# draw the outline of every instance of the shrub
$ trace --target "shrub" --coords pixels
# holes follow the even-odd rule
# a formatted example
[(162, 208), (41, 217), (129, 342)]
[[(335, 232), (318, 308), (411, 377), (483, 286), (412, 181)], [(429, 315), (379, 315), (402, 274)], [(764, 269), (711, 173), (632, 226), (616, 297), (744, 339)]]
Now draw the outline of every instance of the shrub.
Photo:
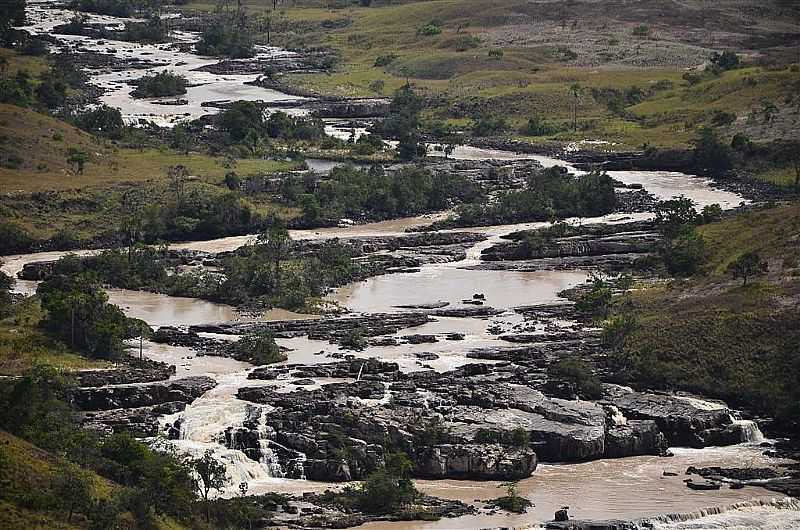
[(728, 270), (732, 275), (734, 279), (742, 278), (743, 286), (746, 286), (749, 278), (766, 273), (768, 269), (768, 265), (766, 261), (761, 258), (758, 252), (748, 252), (741, 255), (733, 262), (728, 266)]
[(666, 268), (672, 274), (682, 276), (690, 276), (696, 272), (704, 261), (707, 254), (704, 238), (693, 226), (683, 226), (674, 237), (666, 241), (663, 252)]
[(385, 81), (381, 79), (377, 79), (372, 81), (369, 85), (369, 89), (373, 91), (373, 92), (382, 93), (385, 87)]
[(490, 136), (499, 134), (507, 130), (508, 126), (505, 118), (493, 115), (485, 115), (478, 119), (473, 126), (473, 134), (477, 136)]
[(82, 113), (76, 117), (76, 124), (82, 129), (93, 134), (114, 139), (118, 139), (122, 137), (125, 127), (121, 113), (118, 109), (104, 105), (100, 106)]
[(469, 35), (463, 34), (456, 37), (452, 42), (452, 47), (457, 51), (461, 52), (478, 47), (480, 44), (480, 39), (473, 35)]
[(385, 55), (380, 55), (375, 58), (375, 66), (387, 66), (393, 63), (396, 58), (397, 60), (397, 54), (389, 53)]
[(508, 482), (502, 483), (497, 487), (506, 489), (506, 495), (489, 501), (488, 504), (507, 511), (520, 514), (525, 513), (533, 504), (530, 500), (519, 495), (518, 490), (518, 481)]
[(726, 51), (720, 54), (715, 52), (712, 56), (710, 60), (713, 66), (722, 71), (733, 69), (739, 66), (740, 61), (738, 55), (734, 52), (730, 51)]
[(20, 53), (24, 55), (35, 56), (40, 56), (44, 55), (48, 53), (48, 46), (47, 42), (41, 39), (33, 38), (28, 38), (25, 42), (20, 49)]
[(729, 170), (733, 167), (733, 154), (730, 145), (724, 142), (715, 130), (709, 127), (702, 127), (694, 140), (694, 146), (692, 154), (692, 164), (695, 170), (703, 174), (718, 174), (723, 173)]
[(203, 30), (199, 41), (196, 45), (197, 52), (202, 55), (216, 56), (221, 55), (237, 58), (248, 58), (255, 55), (254, 45), (250, 31), (245, 27), (235, 24), (234, 21), (221, 18), (217, 18)]
[(550, 123), (545, 121), (538, 116), (534, 116), (528, 120), (525, 126), (522, 127), (521, 134), (528, 136), (545, 136), (554, 134), (558, 132), (558, 127)]
[(651, 28), (647, 25), (642, 24), (633, 28), (632, 33), (634, 36), (641, 37), (646, 37), (650, 36), (651, 32)]
[(418, 29), (417, 34), (425, 36), (431, 36), (441, 34), (442, 28), (438, 25), (432, 22), (432, 23), (427, 24)]
[(342, 349), (346, 349), (359, 351), (365, 349), (368, 344), (363, 334), (363, 330), (359, 329), (353, 329), (339, 341), (339, 345)]
[(29, 234), (25, 230), (18, 226), (9, 222), (0, 221), (0, 254), (12, 254), (12, 253), (28, 251), (33, 241)]
[(286, 354), (282, 352), (271, 333), (265, 332), (253, 332), (243, 335), (233, 346), (233, 357), (238, 360), (250, 362), (256, 365), (265, 365), (280, 362), (287, 360)]
[(145, 76), (136, 81), (136, 88), (130, 95), (136, 98), (161, 97), (181, 95), (186, 93), (187, 82), (184, 77), (173, 73), (169, 71), (165, 71), (151, 75)]
[(562, 359), (548, 367), (548, 377), (564, 381), (570, 384), (575, 392), (581, 396), (590, 399), (601, 399), (603, 394), (602, 385), (599, 379), (593, 372), (591, 366), (584, 361), (576, 357)]

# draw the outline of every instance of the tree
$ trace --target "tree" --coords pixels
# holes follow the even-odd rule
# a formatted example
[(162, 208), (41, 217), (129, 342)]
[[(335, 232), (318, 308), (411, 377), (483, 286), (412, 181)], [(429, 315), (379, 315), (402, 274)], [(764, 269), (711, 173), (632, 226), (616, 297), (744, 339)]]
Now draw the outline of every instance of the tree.
[(67, 521), (70, 523), (75, 512), (84, 512), (89, 508), (92, 498), (92, 491), (91, 478), (88, 472), (76, 465), (66, 461), (61, 461), (55, 472), (52, 486), (54, 495), (61, 505), (68, 513)]
[(573, 131), (577, 132), (577, 120), (578, 108), (583, 89), (580, 84), (575, 83), (575, 84), (570, 85), (569, 90), (572, 96), (573, 100)]
[(12, 300), (11, 291), (15, 283), (14, 278), (1, 271), (0, 272), (0, 318), (2, 318), (10, 312)]
[(702, 174), (707, 174), (716, 175), (724, 173), (731, 169), (733, 165), (733, 154), (730, 145), (722, 140), (714, 128), (705, 126), (700, 128), (698, 134), (694, 140), (694, 146), (692, 156), (692, 164), (695, 170)]
[(169, 186), (175, 196), (177, 208), (180, 211), (183, 205), (184, 194), (185, 190), (185, 184), (188, 177), (188, 171), (186, 167), (182, 165), (170, 166), (168, 172)]
[(103, 136), (114, 139), (120, 139), (124, 130), (125, 126), (120, 110), (103, 104), (94, 109), (89, 110), (79, 115), (76, 120), (78, 126), (82, 129), (96, 135)]
[(679, 231), (683, 226), (694, 224), (698, 221), (698, 215), (694, 205), (696, 204), (690, 199), (682, 195), (668, 200), (663, 200), (658, 202), (655, 207), (656, 222), (661, 228), (667, 238), (671, 237)]
[(274, 283), (277, 293), (280, 294), (281, 276), (281, 263), (287, 256), (289, 244), (291, 241), (288, 231), (283, 221), (275, 217), (266, 229), (260, 233), (257, 240), (262, 252), (266, 259), (274, 264)]
[(413, 463), (404, 453), (389, 453), (386, 458), (385, 466), (371, 473), (363, 483), (358, 491), (358, 502), (359, 508), (368, 513), (381, 514), (393, 513), (404, 505), (413, 501), (419, 494), (410, 478)]
[(119, 356), (124, 348), (123, 340), (127, 334), (128, 320), (119, 307), (108, 303), (108, 297), (95, 274), (84, 271), (78, 258), (66, 257), (59, 261), (54, 268), (54, 275), (38, 285), (37, 290), (42, 306), (47, 312), (47, 316), (42, 322), (43, 326), (66, 341), (73, 347), (97, 358), (114, 358)]
[(121, 200), (122, 214), (122, 218), (120, 222), (120, 227), (123, 239), (128, 249), (128, 263), (131, 263), (134, 248), (144, 237), (144, 213), (146, 198), (139, 189), (133, 189), (124, 192)]
[(210, 507), (209, 496), (212, 491), (221, 491), (229, 481), (226, 473), (226, 469), (224, 465), (215, 459), (211, 450), (207, 450), (201, 458), (193, 459), (190, 462), (190, 466), (200, 479), (201, 483), (200, 490), (206, 506), (206, 522), (210, 522)]
[(668, 271), (673, 274), (684, 276), (691, 276), (696, 272), (707, 256), (705, 241), (701, 234), (692, 225), (684, 225), (670, 238), (665, 241), (665, 245), (663, 249), (663, 257)]
[(766, 273), (768, 269), (768, 265), (766, 261), (761, 258), (758, 252), (748, 252), (741, 255), (733, 262), (728, 266), (728, 270), (732, 275), (734, 280), (740, 278), (743, 280), (742, 286), (746, 286), (749, 278), (755, 276)]
[(192, 141), (186, 125), (179, 124), (172, 128), (170, 139), (170, 143), (171, 147), (183, 153), (185, 156), (188, 155), (190, 150)]
[(89, 159), (88, 154), (75, 148), (70, 148), (68, 151), (66, 161), (73, 167), (73, 171), (78, 174), (83, 174), (85, 166)]

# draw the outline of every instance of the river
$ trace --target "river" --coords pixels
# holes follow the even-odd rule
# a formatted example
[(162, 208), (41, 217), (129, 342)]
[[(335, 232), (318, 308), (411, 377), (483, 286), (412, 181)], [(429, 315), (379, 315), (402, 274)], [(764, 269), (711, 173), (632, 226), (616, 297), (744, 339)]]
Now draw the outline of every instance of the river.
[[(696, 492), (685, 487), (681, 477), (664, 477), (663, 470), (680, 472), (688, 466), (765, 466), (771, 463), (755, 443), (738, 446), (697, 450), (674, 448), (674, 458), (634, 457), (577, 464), (542, 464), (532, 477), (520, 482), (520, 493), (536, 503), (525, 515), (488, 514), (434, 522), (373, 523), (363, 527), (375, 529), (463, 529), (493, 527), (528, 527), (551, 518), (555, 509), (569, 504), (571, 516), (582, 518), (634, 518), (672, 512), (685, 512), (775, 495), (756, 487)], [(515, 272), (475, 270), (467, 267), (480, 262), (480, 252), (507, 233), (544, 224), (542, 222), (468, 229), (486, 234), (490, 238), (469, 248), (466, 261), (423, 266), (419, 272), (385, 275), (340, 288), (329, 298), (358, 313), (397, 311), (397, 305), (445, 301), (456, 307), (477, 292), (486, 295), (488, 305), (503, 312), (490, 318), (441, 318), (412, 331), (420, 333), (464, 333), (464, 341), (431, 344), (372, 347), (357, 355), (396, 360), (405, 371), (423, 368), (415, 353), (434, 352), (440, 357), (423, 365), (442, 372), (468, 362), (465, 353), (471, 348), (498, 345), (497, 335), (489, 332), (490, 327), (510, 328), (522, 320), (512, 307), (557, 301), (559, 291), (585, 281), (587, 274), (580, 271)], [(256, 76), (215, 75), (193, 70), (216, 61), (181, 52), (173, 45), (139, 45), (74, 37), (58, 37), (74, 46), (157, 62), (149, 70), (91, 73), (91, 81), (107, 90), (101, 101), (121, 109), (128, 123), (146, 119), (167, 126), (214, 110), (201, 106), (206, 101), (246, 99), (269, 101), (293, 99), (288, 95), (244, 84)], [(173, 417), (163, 418), (165, 423), (182, 417), (182, 439), (175, 442), (179, 449), (195, 454), (210, 448), (227, 466), (232, 483), (226, 494), (234, 494), (240, 482), (248, 481), (250, 493), (277, 491), (294, 493), (331, 488), (331, 484), (280, 478), (280, 471), (267, 459), (259, 463), (218, 443), (219, 433), (244, 421), (246, 403), (234, 397), (241, 386), (272, 385), (284, 390), (293, 389), (288, 379), (265, 381), (246, 380), (252, 366), (232, 360), (198, 356), (191, 350), (145, 342), (144, 355), (177, 365), (177, 376), (208, 374), (218, 380), (218, 386)], [(109, 288), (109, 298), (131, 316), (144, 319), (152, 325), (186, 325), (242, 319), (233, 307), (198, 300)], [(661, 199), (685, 194), (700, 206), (715, 203), (729, 209), (743, 200), (735, 194), (715, 189), (704, 179), (678, 173), (629, 171), (610, 174), (627, 184), (638, 183)], [(187, 76), (193, 86), (185, 97), (189, 104), (176, 107), (132, 99), (126, 80), (169, 68)], [(349, 227), (291, 231), (294, 239), (307, 239), (400, 234), (407, 229), (426, 225), (446, 214), (436, 214)], [(427, 493), (468, 502), (499, 496), (497, 482), (419, 480), (416, 485)], [(787, 510), (757, 509), (728, 512), (704, 523), (701, 517), (692, 528), (730, 528), (743, 513), (757, 513), (759, 521), (740, 528), (768, 527), (775, 521), (775, 528), (800, 527), (800, 513), (787, 517)], [(338, 352), (338, 347), (325, 341), (298, 338), (278, 340), (290, 350), (288, 363), (328, 362), (326, 355)], [(555, 158), (460, 146), (451, 155), (462, 160), (496, 159), (501, 160), (534, 159), (546, 166), (570, 164)], [(67, 9), (52, 9), (53, 1), (30, 2), (29, 13), (33, 31), (46, 32), (72, 15)], [(229, 251), (252, 242), (255, 236), (241, 236), (177, 244), (172, 247), (214, 252)], [(5, 257), (1, 270), (15, 276), (27, 262), (59, 259), (65, 252), (49, 252)], [(648, 216), (641, 214), (632, 216), (614, 215), (597, 220), (613, 223)], [(18, 281), (16, 290), (28, 294), (35, 290), (35, 282)], [(91, 21), (117, 26), (124, 20), (92, 16)], [(260, 53), (273, 56), (289, 52), (263, 48)], [(196, 36), (183, 32), (178, 40), (191, 41)], [(287, 318), (286, 314), (272, 313), (261, 318)], [(314, 386), (334, 381), (319, 379)]]

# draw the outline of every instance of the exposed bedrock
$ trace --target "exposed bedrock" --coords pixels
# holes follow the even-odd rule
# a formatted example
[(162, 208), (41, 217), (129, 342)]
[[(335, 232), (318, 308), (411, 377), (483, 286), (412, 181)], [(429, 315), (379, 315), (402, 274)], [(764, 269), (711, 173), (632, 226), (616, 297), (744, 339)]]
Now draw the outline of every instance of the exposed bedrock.
[(171, 402), (191, 403), (206, 392), (216, 386), (216, 380), (206, 376), (194, 376), (168, 382), (85, 388), (78, 388), (73, 393), (73, 400), (79, 409), (86, 411), (96, 411), (113, 409), (146, 407)]
[(499, 243), (483, 251), (481, 256), (483, 260), (492, 261), (570, 257), (602, 256), (624, 254), (635, 254), (653, 252), (657, 250), (661, 240), (660, 234), (652, 231), (632, 231), (615, 233), (610, 235), (582, 235), (546, 240), (531, 241), (526, 238), (518, 242)]
[(131, 360), (124, 365), (109, 369), (83, 370), (76, 372), (76, 378), (80, 387), (99, 387), (109, 385), (114, 385), (138, 383), (148, 383), (166, 380), (175, 374), (175, 367), (164, 363), (146, 360)]
[(519, 382), (528, 380), (530, 367), (502, 363), (498, 365), (472, 364), (442, 374), (430, 371), (400, 373), (391, 362), (352, 360), (324, 365), (259, 368), (249, 377), (270, 380), (287, 373), (294, 377), (352, 377), (361, 371), (361, 381), (329, 384), (317, 389), (280, 392), (268, 386), (240, 388), (238, 398), (268, 407), (269, 411), (247, 427), (256, 433), (237, 437), (254, 441), (248, 455), (259, 460), (264, 456), (263, 448), (275, 445), (281, 467), (291, 466), (302, 460), (305, 472), (323, 480), (337, 481), (361, 478), (381, 463), (384, 453), (401, 449), (412, 457), (419, 477), (512, 480), (531, 475), (538, 461), (575, 461), (663, 453), (669, 445), (702, 445), (739, 443), (742, 439), (727, 408), (712, 409), (707, 403), (679, 396), (641, 393), (608, 384), (604, 400), (595, 401), (560, 399)]

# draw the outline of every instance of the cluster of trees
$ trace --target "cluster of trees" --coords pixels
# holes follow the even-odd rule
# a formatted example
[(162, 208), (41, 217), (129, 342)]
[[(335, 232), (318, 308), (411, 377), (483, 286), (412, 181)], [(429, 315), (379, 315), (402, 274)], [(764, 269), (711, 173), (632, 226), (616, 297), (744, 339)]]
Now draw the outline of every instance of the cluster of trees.
[(345, 508), (360, 510), (366, 513), (381, 515), (396, 513), (408, 508), (421, 494), (414, 485), (411, 476), (413, 469), (413, 463), (405, 453), (397, 452), (385, 455), (385, 465), (372, 472), (360, 486), (346, 486), (341, 492), (325, 491), (322, 500), (328, 501)]
[(137, 98), (158, 97), (173, 96), (185, 94), (187, 85), (186, 78), (169, 71), (165, 71), (150, 75), (144, 76), (136, 81), (136, 89), (130, 94)]
[[(106, 251), (96, 256), (81, 258), (66, 256), (54, 265), (52, 276), (39, 286), (44, 308), (51, 310), (45, 325), (68, 343), (92, 355), (106, 357), (118, 355), (122, 350), (122, 340), (129, 334), (137, 337), (140, 330), (137, 323), (125, 318), (118, 309), (110, 305), (99, 285), (108, 284), (121, 288), (146, 290), (177, 296), (188, 296), (235, 304), (253, 304), (291, 309), (304, 309), (311, 298), (322, 296), (328, 288), (342, 285), (363, 277), (370, 272), (353, 260), (355, 250), (336, 241), (329, 241), (317, 248), (295, 251), (285, 225), (280, 220), (272, 219), (255, 244), (244, 247), (221, 260), (222, 273), (172, 273), (177, 261), (173, 260), (165, 247), (155, 248), (140, 245), (134, 232), (126, 234), (128, 247)], [(269, 335), (257, 334), (243, 338), (233, 350), (234, 357), (260, 364), (282, 361), (284, 355)]]
[(379, 131), (384, 137), (398, 139), (397, 153), (400, 159), (406, 161), (425, 155), (427, 150), (420, 134), (420, 113), (424, 107), (424, 100), (414, 92), (410, 85), (406, 84), (396, 91), (390, 104), (389, 115), (382, 123)]
[(345, 284), (361, 277), (362, 271), (360, 265), (352, 260), (353, 250), (337, 241), (326, 242), (319, 249), (300, 256), (291, 251), (291, 241), (284, 225), (276, 220), (271, 226), (261, 233), (256, 244), (248, 246), (222, 261), (226, 279), (219, 285), (219, 299), (236, 304), (259, 302), (265, 306), (293, 309), (303, 309), (310, 298), (321, 296), (328, 288)]
[(459, 226), (477, 226), (491, 224), (505, 224), (534, 221), (543, 221), (576, 216), (583, 217), (596, 217), (613, 212), (616, 206), (616, 199), (613, 180), (606, 174), (596, 170), (581, 176), (575, 176), (567, 173), (562, 167), (552, 167), (539, 172), (531, 176), (523, 189), (501, 193), (492, 202), (467, 204), (457, 207), (454, 223)]
[(108, 296), (102, 288), (99, 276), (83, 270), (76, 258), (67, 258), (59, 261), (52, 276), (38, 286), (37, 291), (43, 309), (48, 313), (41, 325), (71, 347), (95, 358), (112, 359), (120, 357), (124, 349), (123, 339), (136, 334), (138, 324), (127, 318), (118, 307), (108, 302)]
[(87, 79), (87, 75), (77, 67), (73, 56), (69, 53), (60, 54), (59, 60), (53, 64), (51, 68), (35, 78), (27, 70), (19, 70), (13, 75), (7, 75), (3, 69), (0, 79), (0, 103), (6, 103), (27, 108), (32, 107), (42, 111), (63, 111), (68, 103), (68, 94), (71, 89), (79, 89), (83, 87)]
[(114, 139), (120, 139), (125, 134), (126, 128), (120, 110), (106, 105), (100, 105), (100, 106), (87, 110), (76, 115), (72, 120), (78, 127), (94, 135)]
[(705, 241), (697, 229), (699, 225), (719, 220), (723, 214), (719, 205), (711, 205), (704, 207), (701, 212), (697, 212), (691, 199), (681, 196), (672, 199), (658, 202), (655, 209), (656, 220), (664, 239), (661, 252), (666, 268), (671, 274), (681, 276), (689, 276), (697, 272), (704, 261), (707, 253)]
[(198, 54), (212, 56), (225, 56), (233, 58), (249, 58), (255, 55), (253, 32), (248, 23), (248, 17), (242, 9), (237, 9), (235, 13), (223, 12), (217, 13), (212, 20), (203, 30), (195, 48)]
[(133, 17), (150, 6), (152, 2), (145, 0), (74, 0), (70, 5), (71, 9), (79, 11), (125, 18)]
[(294, 117), (279, 111), (266, 116), (263, 104), (249, 101), (237, 101), (215, 118), (215, 124), (217, 128), (227, 134), (231, 142), (242, 144), (255, 153), (271, 139), (279, 138), (289, 141), (309, 141), (322, 137), (324, 133), (324, 125), (321, 120), (311, 117)]
[(6, 0), (3, 4), (3, 8), (0, 12), (0, 43), (6, 46), (14, 44), (18, 36), (13, 30), (13, 26), (21, 26), (25, 24), (26, 18), (25, 12), (26, 6), (26, 0)]
[(458, 175), (446, 173), (433, 173), (420, 167), (406, 167), (394, 172), (385, 172), (379, 165), (368, 169), (359, 169), (351, 165), (335, 167), (326, 180), (318, 180), (314, 178), (288, 177), (281, 186), (282, 199), (290, 204), (300, 206), (303, 210), (303, 222), (309, 226), (329, 224), (331, 220), (342, 218), (379, 220), (407, 216), (445, 209), (457, 203), (474, 201), (483, 195), (480, 187), (469, 179)]
[(147, 243), (193, 239), (206, 239), (228, 235), (251, 233), (260, 227), (264, 218), (254, 211), (254, 207), (236, 192), (197, 182), (191, 182), (186, 167), (174, 166), (168, 170), (169, 183), (164, 195), (159, 201), (152, 201), (142, 190), (132, 189), (122, 195), (119, 232), (124, 235), (126, 246), (130, 240)]
[(249, 362), (256, 365), (263, 365), (272, 364), (278, 362), (286, 361), (288, 357), (281, 349), (271, 334), (267, 332), (259, 332), (255, 331), (246, 334), (233, 344), (233, 357), (241, 361)]

